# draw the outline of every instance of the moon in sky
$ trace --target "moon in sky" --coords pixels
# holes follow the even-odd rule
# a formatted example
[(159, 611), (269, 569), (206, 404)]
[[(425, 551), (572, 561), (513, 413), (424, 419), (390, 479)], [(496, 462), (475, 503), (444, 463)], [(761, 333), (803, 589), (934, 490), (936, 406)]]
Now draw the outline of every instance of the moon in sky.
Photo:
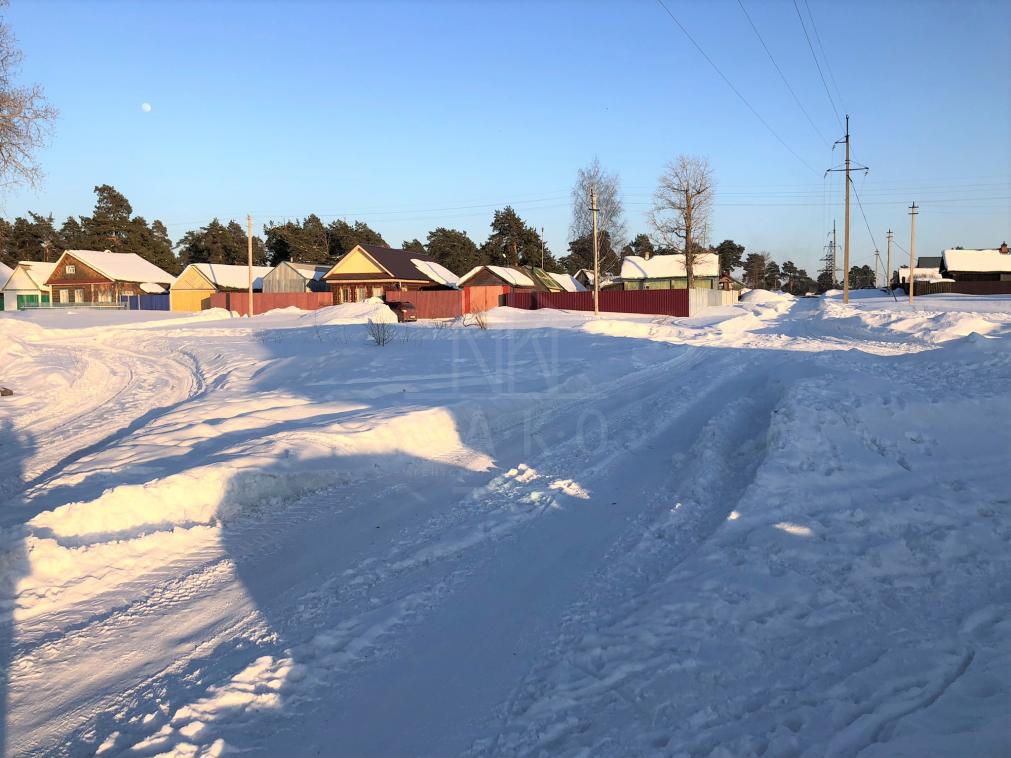
[(143, 102), (141, 106), (141, 110), (146, 113), (151, 112), (152, 108), (151, 104), (147, 102)]

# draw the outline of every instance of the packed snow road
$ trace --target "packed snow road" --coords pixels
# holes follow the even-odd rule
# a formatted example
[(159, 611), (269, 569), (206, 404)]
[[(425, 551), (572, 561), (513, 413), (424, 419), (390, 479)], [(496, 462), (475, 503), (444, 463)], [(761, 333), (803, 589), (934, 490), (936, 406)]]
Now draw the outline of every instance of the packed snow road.
[(8, 384), (17, 384), (17, 404), (4, 406), (3, 602), (4, 744), (7, 755), (218, 755), (232, 750), (261, 755), (1007, 755), (1011, 657), (1011, 504), (1006, 485), (1011, 445), (1011, 300), (938, 297), (911, 310), (889, 298), (802, 300), (756, 292), (750, 303), (680, 320), (496, 310), (488, 328), (411, 324), (382, 349), (367, 342), (362, 320), (390, 316), (382, 305), (232, 319), (220, 312), (137, 323), (127, 314), (37, 314), (0, 319)]

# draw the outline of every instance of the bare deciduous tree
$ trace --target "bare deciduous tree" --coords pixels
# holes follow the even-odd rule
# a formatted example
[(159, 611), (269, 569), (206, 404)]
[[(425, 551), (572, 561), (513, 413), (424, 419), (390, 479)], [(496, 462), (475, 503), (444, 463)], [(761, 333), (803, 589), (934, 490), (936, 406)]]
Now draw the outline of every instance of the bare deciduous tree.
[(607, 172), (600, 166), (599, 159), (595, 158), (590, 165), (578, 171), (576, 182), (572, 190), (572, 220), (570, 226), (570, 240), (577, 240), (592, 234), (592, 214), (590, 208), (590, 188), (596, 187), (598, 206), (598, 233), (608, 232), (613, 249), (619, 250), (626, 242), (626, 230), (623, 205), (620, 196), (620, 179), (617, 173)]
[[(24, 183), (35, 186), (42, 177), (41, 169), (35, 159), (35, 152), (46, 143), (58, 112), (45, 98), (40, 85), (18, 86), (14, 81), (23, 57), (9, 28), (0, 18), (0, 187)], [(0, 0), (0, 9), (7, 4), (6, 0)]]
[(688, 289), (694, 287), (694, 266), (705, 252), (703, 248), (707, 235), (712, 207), (714, 185), (711, 167), (705, 157), (682, 155), (669, 163), (659, 181), (649, 218), (661, 246), (671, 248), (684, 255)]

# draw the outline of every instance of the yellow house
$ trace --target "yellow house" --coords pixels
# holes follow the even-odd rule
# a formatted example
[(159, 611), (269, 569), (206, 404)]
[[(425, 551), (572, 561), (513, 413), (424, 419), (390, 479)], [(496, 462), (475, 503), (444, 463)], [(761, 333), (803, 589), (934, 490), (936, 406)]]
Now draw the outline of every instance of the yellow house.
[[(210, 297), (218, 292), (237, 291), (244, 291), (248, 289), (249, 270), (247, 266), (201, 263), (188, 265), (170, 286), (170, 310), (175, 311), (194, 312), (210, 308)], [(258, 292), (262, 291), (264, 277), (272, 270), (268, 266), (254, 266), (252, 270), (254, 291)]]
[(382, 297), (385, 291), (395, 290), (447, 289), (456, 287), (458, 277), (426, 254), (374, 245), (359, 244), (343, 256), (323, 277), (335, 296), (335, 303), (360, 302), (370, 297)]

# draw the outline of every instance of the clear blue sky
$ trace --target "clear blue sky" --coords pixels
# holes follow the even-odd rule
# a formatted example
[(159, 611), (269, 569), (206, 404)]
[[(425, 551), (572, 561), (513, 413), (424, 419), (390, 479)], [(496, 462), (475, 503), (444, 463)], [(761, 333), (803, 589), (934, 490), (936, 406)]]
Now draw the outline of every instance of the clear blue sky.
[[(90, 212), (95, 184), (111, 183), (129, 198), (137, 214), (165, 221), (174, 239), (216, 217), (263, 221), (309, 214), (364, 219), (394, 245), (440, 226), (463, 228), (480, 244), (494, 208), (510, 203), (532, 224), (544, 227), (552, 251), (564, 254), (575, 172), (595, 157), (622, 177), (630, 232), (647, 231), (644, 212), (664, 162), (681, 152), (707, 155), (719, 184), (711, 238), (729, 238), (815, 270), (834, 214), (842, 223), (840, 175), (823, 178), (823, 169), (842, 160), (819, 137), (787, 91), (736, 2), (667, 2), (670, 9), (765, 120), (812, 169), (790, 154), (732, 92), (656, 2), (528, 2), (227, 3), (13, 2), (6, 14), (26, 56), (22, 79), (41, 83), (61, 113), (52, 145), (41, 156), (47, 178), (38, 190), (12, 192), (3, 201), (9, 217), (33, 209), (62, 217)], [(918, 252), (931, 255), (947, 246), (992, 246), (1011, 236), (1011, 53), (1011, 5), (1003, 0), (944, 2), (808, 2), (829, 63), (824, 76), (838, 85), (839, 110), (851, 113), (854, 155), (872, 170), (855, 181), (881, 253), (889, 225), (908, 249), (910, 200), (919, 202)], [(819, 130), (829, 141), (842, 136), (791, 0), (744, 0), (745, 7)], [(871, 262), (873, 247), (859, 210), (853, 205), (853, 262)]]

